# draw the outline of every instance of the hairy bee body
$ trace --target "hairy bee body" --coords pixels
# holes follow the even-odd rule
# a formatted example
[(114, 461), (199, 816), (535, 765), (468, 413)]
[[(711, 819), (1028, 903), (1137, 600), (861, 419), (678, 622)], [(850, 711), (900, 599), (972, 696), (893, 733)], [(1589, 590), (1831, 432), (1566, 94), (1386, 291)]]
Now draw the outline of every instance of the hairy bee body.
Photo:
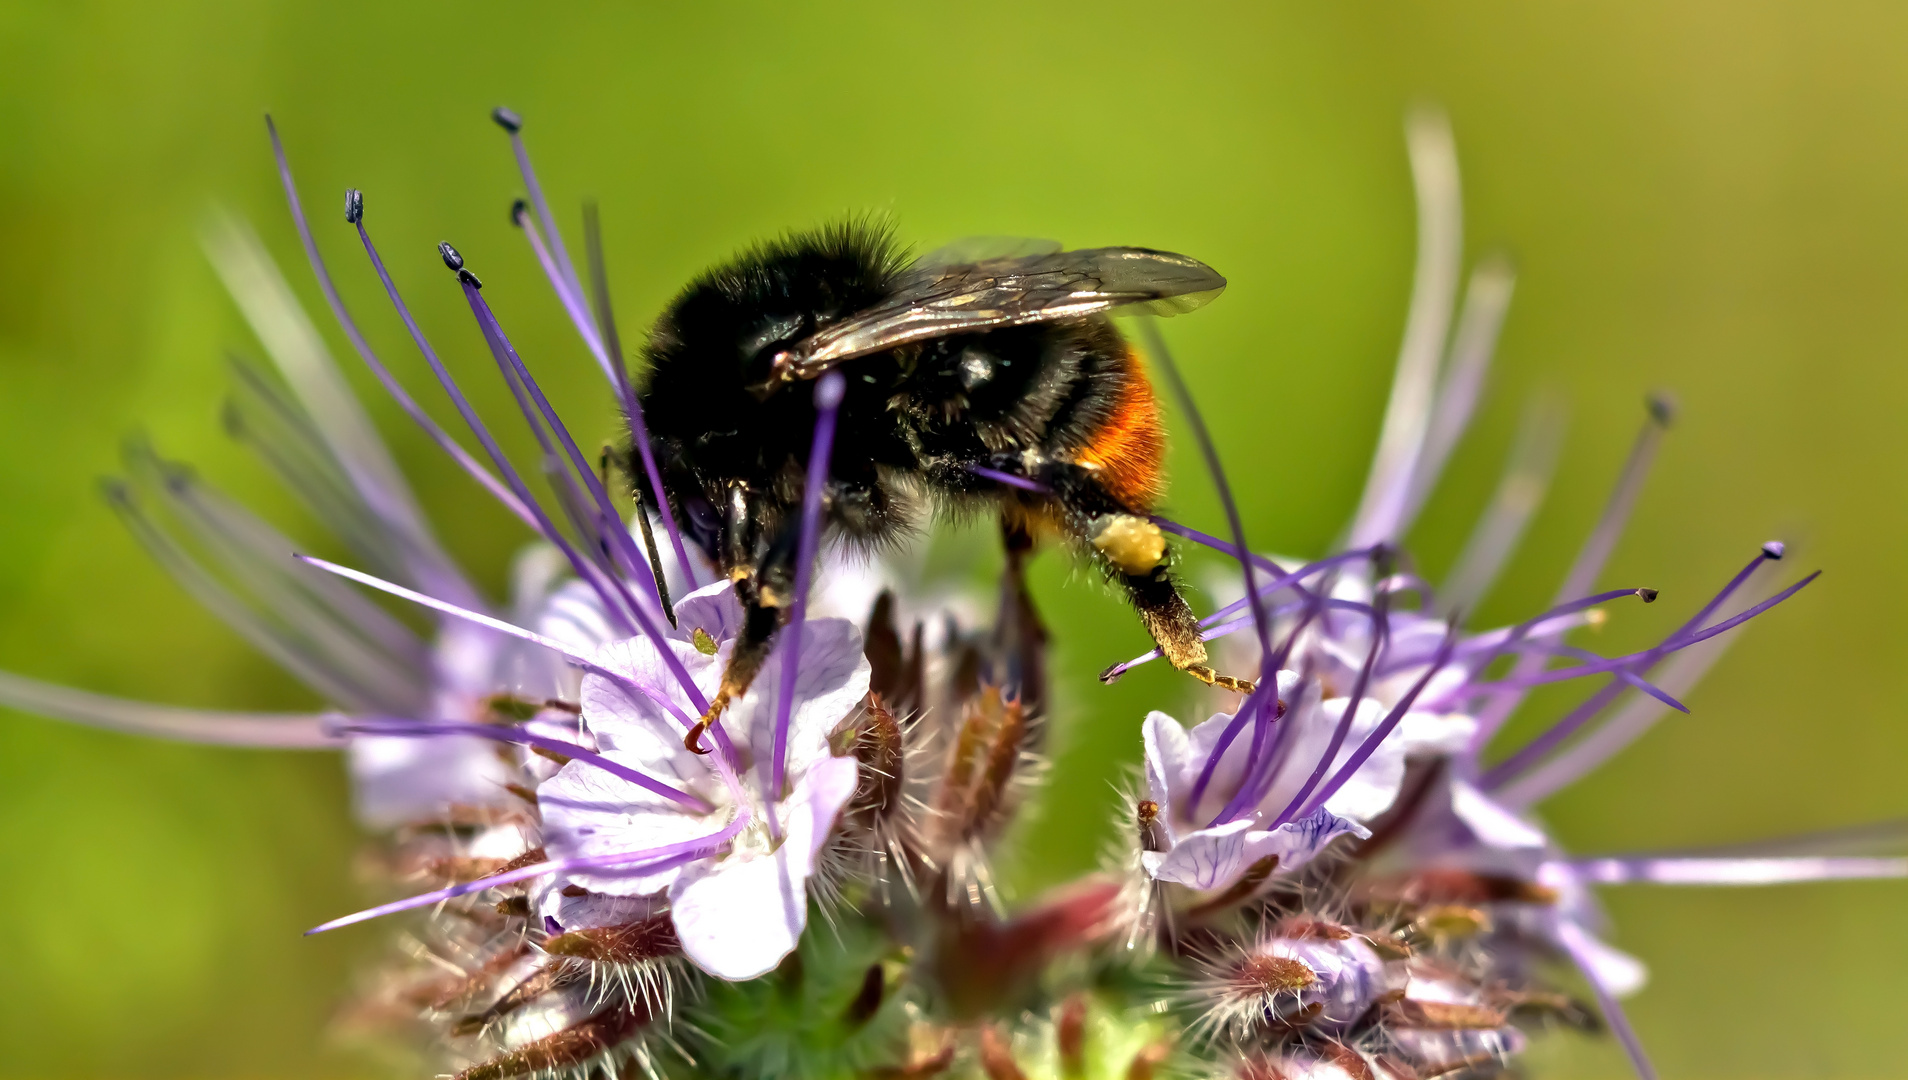
[[(747, 688), (790, 595), (806, 463), (818, 414), (793, 357), (803, 346), (874, 311), (889, 312), (867, 332), (877, 345), (828, 364), (846, 380), (823, 505), (827, 538), (871, 547), (894, 542), (915, 530), (930, 507), (998, 505), (1010, 530), (1051, 531), (1076, 542), (1126, 585), (1147, 626), (1177, 666), (1196, 667), (1205, 661), (1195, 621), (1171, 582), (1165, 545), (1131, 535), (1157, 529), (1144, 519), (1160, 494), (1164, 438), (1154, 397), (1137, 358), (1103, 310), (975, 321), (925, 335), (905, 329), (917, 312), (911, 288), (931, 303), (934, 274), (904, 261), (881, 230), (851, 225), (798, 235), (755, 249), (697, 279), (668, 307), (651, 332), (641, 402), (664, 491), (650, 491), (640, 469), (630, 470), (647, 505), (665, 499), (689, 538), (735, 582), (760, 647), (731, 661), (735, 693)], [(986, 473), (1025, 478), (1020, 487)]]

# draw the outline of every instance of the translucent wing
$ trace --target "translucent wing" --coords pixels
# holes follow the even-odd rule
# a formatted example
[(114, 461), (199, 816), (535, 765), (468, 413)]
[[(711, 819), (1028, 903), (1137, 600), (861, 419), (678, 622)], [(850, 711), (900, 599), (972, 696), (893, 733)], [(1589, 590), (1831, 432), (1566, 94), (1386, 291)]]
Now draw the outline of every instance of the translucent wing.
[(1103, 248), (1034, 254), (946, 266), (918, 264), (903, 272), (891, 297), (826, 328), (775, 356), (777, 379), (813, 378), (840, 361), (954, 333), (1077, 318), (1118, 310), (1166, 315), (1192, 310), (1217, 296), (1225, 288), (1225, 279), (1203, 263), (1181, 255), (1141, 248)]
[(909, 268), (913, 271), (936, 269), (941, 270), (971, 264), (1058, 254), (1064, 249), (1059, 241), (1039, 238), (987, 235), (960, 238), (922, 255)]

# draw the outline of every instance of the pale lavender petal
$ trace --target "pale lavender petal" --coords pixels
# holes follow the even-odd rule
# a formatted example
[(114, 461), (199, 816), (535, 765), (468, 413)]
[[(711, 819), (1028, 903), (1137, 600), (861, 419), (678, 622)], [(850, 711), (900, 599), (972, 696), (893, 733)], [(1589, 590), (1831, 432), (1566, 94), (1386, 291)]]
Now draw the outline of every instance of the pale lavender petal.
[(1369, 836), (1368, 829), (1322, 809), (1272, 830), (1259, 829), (1251, 819), (1243, 819), (1185, 834), (1150, 868), (1154, 877), (1204, 891), (1230, 886), (1253, 865), (1270, 856), (1277, 856), (1282, 872), (1304, 865), (1340, 835)]
[(503, 786), (516, 778), (487, 741), (465, 737), (420, 738), (359, 736), (351, 738), (348, 752), (354, 812), (359, 821), (371, 829), (386, 829), (439, 818), (453, 805), (482, 806), (509, 797)]
[(741, 632), (743, 613), (731, 582), (723, 580), (701, 588), (681, 598), (676, 605), (677, 629), (674, 636), (680, 640), (692, 640), (694, 629), (703, 629), (713, 641), (720, 643), (736, 637)]

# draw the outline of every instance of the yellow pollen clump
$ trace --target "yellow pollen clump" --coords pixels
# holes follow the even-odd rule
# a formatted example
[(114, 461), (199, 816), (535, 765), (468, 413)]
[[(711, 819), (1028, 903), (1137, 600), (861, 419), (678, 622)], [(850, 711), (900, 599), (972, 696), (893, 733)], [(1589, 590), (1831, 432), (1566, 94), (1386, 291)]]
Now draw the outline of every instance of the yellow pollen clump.
[(1492, 922), (1488, 914), (1481, 909), (1457, 905), (1434, 905), (1423, 910), (1416, 921), (1419, 928), (1434, 938), (1439, 940), (1468, 938), (1492, 929)]
[(1164, 559), (1166, 547), (1164, 535), (1158, 527), (1151, 522), (1133, 515), (1115, 514), (1098, 520), (1098, 528), (1091, 538), (1092, 545), (1104, 555), (1112, 565), (1122, 573), (1131, 576), (1145, 575), (1156, 569)]

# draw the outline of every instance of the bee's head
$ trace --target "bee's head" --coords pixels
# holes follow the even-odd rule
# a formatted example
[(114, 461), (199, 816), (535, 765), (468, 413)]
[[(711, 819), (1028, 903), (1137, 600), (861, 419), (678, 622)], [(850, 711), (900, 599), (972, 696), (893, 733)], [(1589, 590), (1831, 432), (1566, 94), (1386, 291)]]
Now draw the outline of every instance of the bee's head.
[(693, 370), (709, 391), (718, 383), (727, 391), (739, 392), (768, 383), (775, 356), (836, 320), (883, 299), (902, 260), (886, 223), (860, 219), (789, 235), (748, 251), (697, 278), (674, 300), (653, 329), (648, 351), (653, 384), (670, 368)]

